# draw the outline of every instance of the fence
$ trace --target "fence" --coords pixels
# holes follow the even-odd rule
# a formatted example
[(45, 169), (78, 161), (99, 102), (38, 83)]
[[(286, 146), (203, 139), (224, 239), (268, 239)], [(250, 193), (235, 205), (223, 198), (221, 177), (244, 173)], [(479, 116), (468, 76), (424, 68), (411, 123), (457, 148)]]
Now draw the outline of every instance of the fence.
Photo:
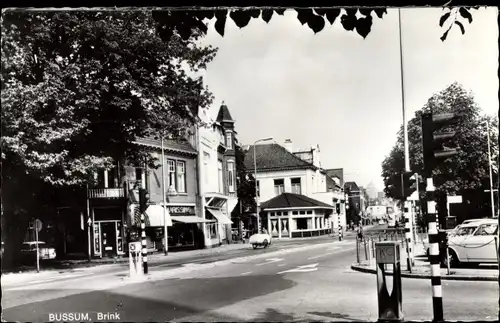
[(404, 229), (389, 229), (381, 231), (373, 231), (365, 233), (361, 237), (357, 235), (356, 242), (356, 255), (358, 264), (374, 263), (375, 259), (375, 243), (385, 241), (396, 241), (400, 243), (400, 249), (402, 252), (406, 252), (406, 241), (405, 236)]

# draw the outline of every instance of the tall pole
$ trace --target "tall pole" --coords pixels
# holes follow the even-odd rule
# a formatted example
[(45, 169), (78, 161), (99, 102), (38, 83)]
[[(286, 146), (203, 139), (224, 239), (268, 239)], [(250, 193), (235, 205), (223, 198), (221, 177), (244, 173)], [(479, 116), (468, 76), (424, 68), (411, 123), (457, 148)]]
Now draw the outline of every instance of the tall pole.
[(494, 194), (493, 182), (492, 167), (491, 155), (490, 140), (489, 127), (489, 123), (490, 122), (486, 121), (487, 130), (488, 150), (489, 170), (490, 191), (491, 205), (492, 217), (495, 217)]
[(89, 188), (87, 183), (86, 186), (86, 197), (87, 217), (87, 229), (88, 249), (88, 260), (90, 263), (92, 254), (91, 253), (91, 228), (93, 224), (93, 222), (91, 220), (90, 210), (89, 193)]
[(401, 83), (402, 105), (403, 122), (404, 142), (405, 171), (410, 172), (409, 150), (408, 137), (408, 132), (406, 118), (405, 104), (404, 85), (403, 59), (402, 44), (402, 39), (401, 16), (401, 11), (402, 10), (398, 9), (399, 23), (399, 34), (400, 56), (400, 61)]
[(35, 219), (33, 223), (35, 225), (33, 225), (35, 233), (36, 252), (36, 257), (37, 273), (39, 273), (40, 269), (40, 257), (39, 244), (38, 240), (39, 240), (38, 236), (38, 232), (37, 219)]
[(428, 229), (429, 243), (429, 256), (431, 271), (431, 281), (433, 301), (433, 317), (435, 322), (443, 321), (444, 315), (443, 311), (442, 290), (441, 282), (439, 242), (438, 230), (436, 220), (437, 220), (435, 194), (435, 188), (433, 184), (433, 179), (427, 174), (428, 177), (426, 190), (429, 196), (427, 203)]
[(257, 226), (257, 233), (260, 233), (260, 219), (259, 200), (258, 194), (257, 179), (257, 173), (256, 154), (256, 146), (257, 142), (256, 141), (253, 147), (254, 163), (254, 171), (255, 191), (256, 210)]
[(271, 138), (266, 138), (260, 139), (254, 142), (253, 148), (254, 162), (254, 170), (255, 190), (256, 211), (257, 222), (257, 226), (258, 234), (260, 231), (260, 209), (258, 193), (257, 180), (257, 173), (256, 152), (256, 144), (260, 142), (273, 140), (272, 136)]
[(161, 138), (161, 144), (162, 166), (162, 180), (161, 187), (162, 191), (163, 205), (162, 210), (163, 208), (164, 230), (164, 255), (168, 255), (168, 238), (167, 217), (166, 209), (167, 207), (166, 203), (165, 178), (165, 165), (164, 144), (164, 138), (162, 133)]

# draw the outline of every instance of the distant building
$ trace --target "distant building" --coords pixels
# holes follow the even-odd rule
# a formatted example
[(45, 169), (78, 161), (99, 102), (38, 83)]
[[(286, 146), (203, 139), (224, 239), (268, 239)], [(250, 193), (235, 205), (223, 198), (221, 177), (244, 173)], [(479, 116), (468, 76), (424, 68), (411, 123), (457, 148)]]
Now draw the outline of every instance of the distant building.
[[(340, 186), (337, 180), (329, 176), (320, 166), (319, 147), (293, 153), (291, 140), (287, 140), (283, 146), (276, 143), (250, 146), (245, 157), (245, 164), (250, 174), (254, 174), (254, 149), (257, 168), (257, 185), (259, 201), (261, 201), (261, 224), (275, 237), (295, 237), (321, 235), (328, 233), (330, 229), (337, 226), (338, 222), (336, 215), (332, 216), (336, 203), (345, 199), (340, 191)], [(344, 218), (343, 213), (340, 218)]]

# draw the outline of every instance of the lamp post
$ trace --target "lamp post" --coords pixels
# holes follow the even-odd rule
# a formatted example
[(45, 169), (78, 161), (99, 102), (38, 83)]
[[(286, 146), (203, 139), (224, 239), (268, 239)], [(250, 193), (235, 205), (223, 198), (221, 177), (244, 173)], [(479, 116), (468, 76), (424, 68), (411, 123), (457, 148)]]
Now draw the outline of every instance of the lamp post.
[(488, 150), (489, 170), (490, 191), (491, 205), (492, 217), (495, 217), (494, 194), (493, 182), (492, 175), (492, 166), (491, 155), (490, 140), (489, 127), (489, 123), (490, 122), (486, 121), (487, 132)]
[(163, 210), (164, 228), (164, 255), (168, 255), (168, 236), (167, 219), (166, 206), (167, 208), (166, 202), (165, 181), (165, 165), (164, 144), (164, 137), (162, 133), (161, 138), (161, 144), (162, 166), (162, 183), (161, 187), (162, 191), (163, 205), (162, 212)]
[(259, 233), (260, 223), (260, 218), (259, 201), (257, 183), (257, 174), (256, 153), (256, 147), (257, 143), (262, 142), (269, 141), (273, 140), (273, 136), (268, 138), (263, 138), (258, 140), (254, 142), (253, 150), (254, 158), (254, 171), (255, 191), (256, 210), (257, 224), (257, 229)]

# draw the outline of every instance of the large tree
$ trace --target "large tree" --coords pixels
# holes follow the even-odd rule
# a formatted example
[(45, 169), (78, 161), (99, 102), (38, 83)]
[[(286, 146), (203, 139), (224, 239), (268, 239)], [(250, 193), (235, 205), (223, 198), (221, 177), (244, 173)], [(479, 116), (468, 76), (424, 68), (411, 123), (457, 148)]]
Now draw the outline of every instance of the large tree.
[[(440, 163), (433, 172), (434, 184), (439, 194), (467, 194), (467, 192), (475, 192), (484, 196), (484, 189), (490, 187), (485, 185), (489, 177), (488, 144), (487, 140), (486, 121), (489, 122), (491, 148), (494, 177), (493, 182), (497, 183), (498, 165), (498, 118), (482, 114), (480, 109), (474, 101), (473, 93), (468, 93), (461, 85), (454, 83), (442, 91), (433, 95), (421, 110), (417, 110), (414, 117), (408, 121), (408, 130), (410, 165), (412, 171), (420, 173), (423, 167), (420, 118), (422, 113), (431, 111), (435, 114), (448, 113), (453, 113), (461, 115), (459, 123), (451, 127), (456, 134), (452, 141), (448, 144), (449, 148), (457, 145), (460, 149), (458, 154)], [(401, 198), (401, 181), (399, 175), (404, 169), (403, 127), (401, 127), (395, 144), (389, 154), (382, 163), (382, 176), (384, 180), (386, 196), (396, 198)], [(426, 193), (421, 191), (422, 196)]]
[(201, 45), (198, 41), (202, 34), (193, 30), (189, 37), (182, 38), (175, 31), (166, 42), (158, 36), (156, 23), (150, 11), (137, 10), (133, 11), (64, 11), (58, 12), (12, 11), (2, 13), (2, 71), (1, 75), (2, 127), (2, 228), (6, 244), (20, 239), (28, 219), (39, 214), (54, 186), (79, 185), (90, 182), (94, 169), (111, 167), (111, 162), (132, 157), (138, 161), (149, 157), (132, 143), (136, 137), (157, 134), (160, 129), (164, 135), (181, 138), (196, 120), (198, 109), (209, 107), (212, 96), (204, 87), (201, 78), (193, 78), (186, 72), (188, 68), (195, 72), (204, 68), (217, 52), (214, 48)]
[[(215, 19), (215, 29), (220, 35), (224, 36), (226, 22), (228, 17), (232, 19), (239, 28), (243, 28), (248, 25), (251, 20), (260, 18), (267, 23), (271, 20), (274, 14), (283, 15), (286, 9), (280, 8), (257, 8), (219, 8), (211, 10), (169, 10), (155, 11), (154, 16), (158, 22), (161, 36), (165, 39), (169, 38), (175, 30), (185, 37), (190, 37), (192, 30), (199, 30), (206, 32), (208, 28), (206, 19)], [(327, 23), (333, 24), (338, 19), (345, 31), (354, 31), (364, 38), (370, 33), (374, 19), (382, 19), (387, 12), (385, 8), (335, 8), (315, 7), (317, 8), (293, 8), (297, 13), (297, 18), (302, 25), (306, 25), (315, 33), (322, 31)], [(442, 42), (446, 39), (450, 29), (456, 25), (464, 35), (465, 31), (464, 22), (472, 23), (473, 19), (471, 9), (478, 9), (478, 7), (449, 7), (444, 10), (438, 24), (445, 29), (441, 37)]]

